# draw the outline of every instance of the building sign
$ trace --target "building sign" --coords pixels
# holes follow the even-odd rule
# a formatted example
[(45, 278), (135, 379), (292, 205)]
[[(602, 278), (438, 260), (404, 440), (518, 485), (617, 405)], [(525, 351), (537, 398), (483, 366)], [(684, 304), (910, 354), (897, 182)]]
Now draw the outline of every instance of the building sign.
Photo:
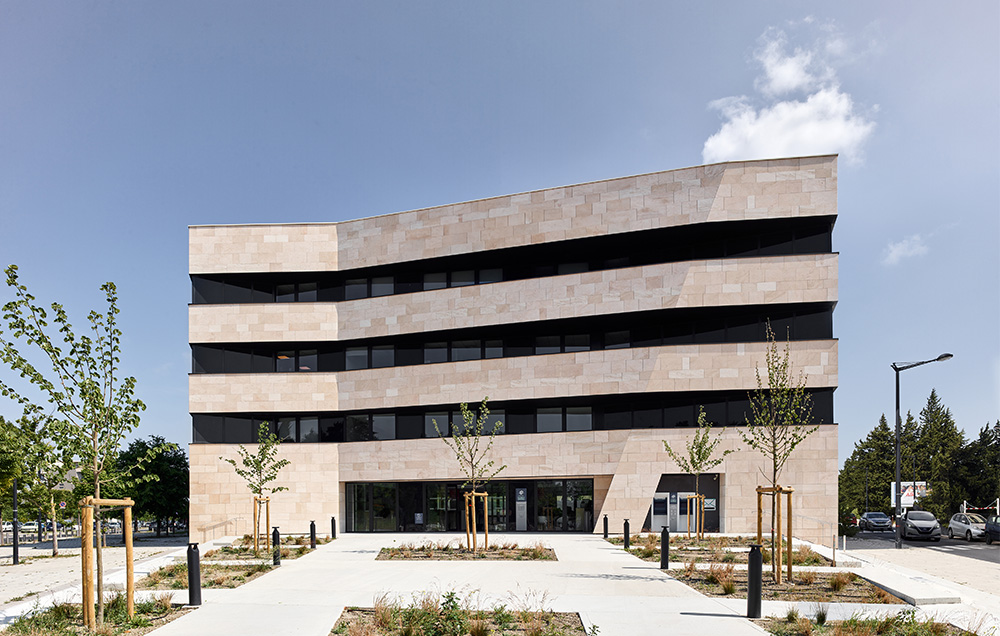
[[(900, 481), (901, 495), (901, 507), (906, 508), (913, 507), (915, 502), (929, 495), (932, 491), (927, 486), (926, 482), (922, 481)], [(895, 508), (895, 481), (890, 486), (890, 505)]]
[(704, 501), (704, 511), (715, 511), (717, 508), (717, 498), (706, 498)]
[(423, 525), (424, 521), (424, 514), (422, 513), (414, 513), (414, 524), (419, 525)]

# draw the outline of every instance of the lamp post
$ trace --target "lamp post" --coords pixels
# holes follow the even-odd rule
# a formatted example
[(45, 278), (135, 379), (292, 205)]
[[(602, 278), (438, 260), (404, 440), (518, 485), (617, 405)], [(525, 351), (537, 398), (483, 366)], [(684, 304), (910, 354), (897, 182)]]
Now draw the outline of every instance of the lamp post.
[(900, 519), (902, 514), (901, 497), (901, 468), (900, 445), (901, 424), (900, 411), (900, 386), (899, 382), (900, 372), (933, 362), (946, 361), (954, 356), (950, 353), (944, 353), (934, 359), (917, 362), (892, 363), (891, 367), (895, 372), (895, 396), (896, 400), (895, 419), (895, 516), (896, 523), (895, 534), (895, 548), (902, 549), (902, 539)]

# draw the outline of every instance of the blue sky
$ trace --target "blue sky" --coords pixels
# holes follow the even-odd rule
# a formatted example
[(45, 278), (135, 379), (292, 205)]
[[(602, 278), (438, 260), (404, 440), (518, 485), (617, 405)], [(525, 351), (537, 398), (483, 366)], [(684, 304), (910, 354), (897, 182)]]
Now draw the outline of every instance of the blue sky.
[(892, 362), (923, 360), (951, 351), (956, 358), (903, 373), (902, 407), (918, 412), (933, 386), (969, 435), (1000, 417), (1000, 11), (995, 1), (959, 3), (773, 2), (668, 3), (664, 2), (188, 2), (2, 2), (0, 17), (0, 262), (17, 264), (36, 297), (63, 302), (82, 325), (86, 310), (101, 306), (100, 283), (115, 280), (121, 295), (126, 370), (139, 378), (139, 393), (148, 406), (139, 433), (188, 443), (187, 225), (220, 223), (333, 221), (724, 160), (839, 152), (839, 215), (833, 244), (840, 253), (840, 296), (834, 331), (840, 342), (840, 382), (835, 404), (842, 460), (883, 414), (894, 410)]

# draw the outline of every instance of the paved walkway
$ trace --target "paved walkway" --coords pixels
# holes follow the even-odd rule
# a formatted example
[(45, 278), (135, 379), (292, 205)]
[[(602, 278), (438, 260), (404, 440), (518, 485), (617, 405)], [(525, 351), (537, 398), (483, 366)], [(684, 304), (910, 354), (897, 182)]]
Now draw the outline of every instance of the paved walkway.
[[(644, 562), (593, 535), (493, 535), (490, 539), (531, 545), (538, 541), (555, 548), (559, 562), (476, 561), (374, 561), (380, 548), (395, 543), (457, 539), (456, 535), (349, 534), (297, 560), (285, 561), (281, 568), (234, 590), (203, 590), (203, 607), (156, 631), (157, 635), (296, 634), (326, 636), (346, 605), (371, 606), (377, 595), (388, 594), (407, 602), (415, 594), (428, 590), (440, 593), (454, 589), (462, 597), (475, 597), (481, 607), (489, 608), (503, 602), (508, 608), (541, 604), (554, 610), (579, 612), (586, 627), (598, 626), (601, 636), (661, 636), (668, 627), (671, 634), (716, 634), (758, 636), (764, 632), (745, 619), (746, 600), (705, 597), (658, 570), (657, 564)], [(962, 604), (920, 606), (918, 617), (930, 616), (984, 629), (1000, 625), (1000, 598), (877, 558), (867, 552), (853, 552), (842, 556), (863, 561), (862, 566), (899, 581), (946, 586), (961, 597)], [(0, 608), (0, 627), (14, 616), (29, 610), (36, 603), (79, 600), (79, 585), (67, 585), (40, 599)], [(829, 607), (830, 618), (844, 618), (858, 611), (871, 616), (913, 609), (909, 606), (843, 605)], [(763, 615), (783, 615), (794, 605), (802, 615), (812, 615), (819, 607), (816, 603), (763, 602)], [(184, 548), (137, 563), (137, 575), (184, 557)], [(111, 584), (123, 582), (124, 571), (110, 571), (106, 580)], [(175, 602), (187, 602), (187, 591), (175, 592)]]

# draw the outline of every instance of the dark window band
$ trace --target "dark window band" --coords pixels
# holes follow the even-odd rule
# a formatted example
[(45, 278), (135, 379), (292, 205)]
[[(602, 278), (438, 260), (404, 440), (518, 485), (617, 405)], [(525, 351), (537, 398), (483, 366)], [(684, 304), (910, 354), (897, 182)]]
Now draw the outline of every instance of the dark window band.
[[(714, 426), (742, 426), (751, 415), (748, 393), (743, 391), (719, 391), (715, 392), (697, 392), (592, 396), (551, 400), (532, 400), (490, 403), (489, 429), (499, 422), (501, 434), (521, 434), (591, 430), (683, 428), (697, 426), (697, 407), (704, 406), (707, 420)], [(450, 405), (361, 412), (221, 414), (192, 414), (193, 443), (254, 443), (260, 422), (267, 421), (272, 431), (288, 442), (309, 443), (313, 442), (330, 443), (400, 439), (435, 438), (439, 433), (450, 434), (449, 423), (461, 426), (462, 420), (459, 410)], [(833, 424), (833, 389), (809, 389), (813, 404), (813, 423)]]
[(192, 373), (336, 372), (353, 370), (622, 348), (721, 343), (760, 342), (765, 341), (765, 325), (769, 321), (778, 339), (805, 340), (832, 339), (833, 302), (809, 304), (678, 309), (638, 312), (623, 315), (589, 316), (555, 321), (509, 324), (408, 336), (333, 343), (273, 343), (192, 345)]

